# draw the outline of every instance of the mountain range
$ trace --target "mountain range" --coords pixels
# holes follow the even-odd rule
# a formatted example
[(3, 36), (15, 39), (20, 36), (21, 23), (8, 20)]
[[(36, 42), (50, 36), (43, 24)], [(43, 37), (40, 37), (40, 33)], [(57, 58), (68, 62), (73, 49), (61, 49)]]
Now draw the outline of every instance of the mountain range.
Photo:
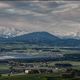
[(47, 32), (33, 32), (31, 33), (25, 34), (13, 37), (10, 37), (6, 38), (1, 36), (0, 39), (0, 43), (12, 43), (19, 42), (31, 44), (40, 44), (38, 45), (42, 44), (43, 46), (43, 44), (47, 45), (60, 46), (67, 46), (71, 47), (69, 46), (74, 47), (80, 47), (80, 39), (75, 39), (77, 38), (73, 39), (75, 38), (61, 38), (57, 36), (51, 34)]

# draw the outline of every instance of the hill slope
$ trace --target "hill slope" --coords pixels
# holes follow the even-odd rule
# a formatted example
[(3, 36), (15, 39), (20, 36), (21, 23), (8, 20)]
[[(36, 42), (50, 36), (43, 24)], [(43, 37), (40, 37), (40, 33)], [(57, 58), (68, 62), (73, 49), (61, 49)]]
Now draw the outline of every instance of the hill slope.
[(74, 46), (80, 47), (80, 40), (78, 39), (69, 38), (65, 39), (66, 38), (60, 39), (60, 38), (53, 35), (47, 32), (34, 32), (32, 33), (26, 34), (14, 37), (10, 38), (0, 38), (0, 42), (13, 43), (17, 42), (21, 42), (31, 44), (44, 44), (56, 46), (69, 46), (76, 47)]
[(31, 43), (35, 44), (46, 43), (46, 44), (53, 43), (53, 41), (59, 40), (59, 38), (47, 32), (34, 32), (32, 33), (26, 34), (19, 36), (18, 36), (8, 39), (10, 41), (14, 41), (18, 42), (16, 41), (21, 42)]

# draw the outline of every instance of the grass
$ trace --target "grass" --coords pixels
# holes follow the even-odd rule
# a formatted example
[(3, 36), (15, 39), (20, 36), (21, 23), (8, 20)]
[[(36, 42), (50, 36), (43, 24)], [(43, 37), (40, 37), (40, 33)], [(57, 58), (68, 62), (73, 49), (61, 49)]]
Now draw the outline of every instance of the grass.
[(27, 74), (29, 75), (25, 74), (27, 75), (21, 75), (9, 76), (4, 76), (0, 77), (0, 80), (80, 80), (80, 78), (68, 78), (56, 77), (55, 75), (51, 74)]
[(7, 65), (0, 65), (0, 70), (3, 70), (1, 69), (6, 70), (4, 69), (9, 69), (9, 66)]

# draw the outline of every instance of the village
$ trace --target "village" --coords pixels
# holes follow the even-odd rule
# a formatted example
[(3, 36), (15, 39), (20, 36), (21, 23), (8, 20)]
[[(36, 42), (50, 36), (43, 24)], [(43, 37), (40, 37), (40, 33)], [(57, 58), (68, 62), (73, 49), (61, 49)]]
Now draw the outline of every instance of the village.
[(73, 70), (73, 65), (72, 65), (68, 63), (64, 63), (58, 62), (53, 65), (51, 63), (53, 62), (41, 62), (27, 63), (22, 63), (13, 61), (9, 61), (8, 66), (9, 64), (9, 71), (8, 69), (7, 73), (3, 73), (8, 75), (7, 76), (17, 75), (22, 74), (27, 74), (25, 75), (32, 74), (56, 74), (56, 76), (59, 76), (62, 77), (60, 76), (65, 77), (80, 77), (80, 70), (74, 69)]

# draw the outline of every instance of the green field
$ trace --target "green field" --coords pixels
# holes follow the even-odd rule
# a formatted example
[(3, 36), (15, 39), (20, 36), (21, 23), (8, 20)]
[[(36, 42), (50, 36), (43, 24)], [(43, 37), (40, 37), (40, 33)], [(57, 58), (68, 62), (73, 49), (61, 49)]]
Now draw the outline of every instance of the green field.
[(80, 78), (68, 78), (56, 77), (55, 75), (51, 74), (30, 74), (26, 75), (21, 75), (9, 76), (2, 76), (1, 75), (0, 80), (80, 80)]
[(9, 69), (10, 66), (8, 65), (0, 65), (0, 70), (3, 69), (4, 70)]

